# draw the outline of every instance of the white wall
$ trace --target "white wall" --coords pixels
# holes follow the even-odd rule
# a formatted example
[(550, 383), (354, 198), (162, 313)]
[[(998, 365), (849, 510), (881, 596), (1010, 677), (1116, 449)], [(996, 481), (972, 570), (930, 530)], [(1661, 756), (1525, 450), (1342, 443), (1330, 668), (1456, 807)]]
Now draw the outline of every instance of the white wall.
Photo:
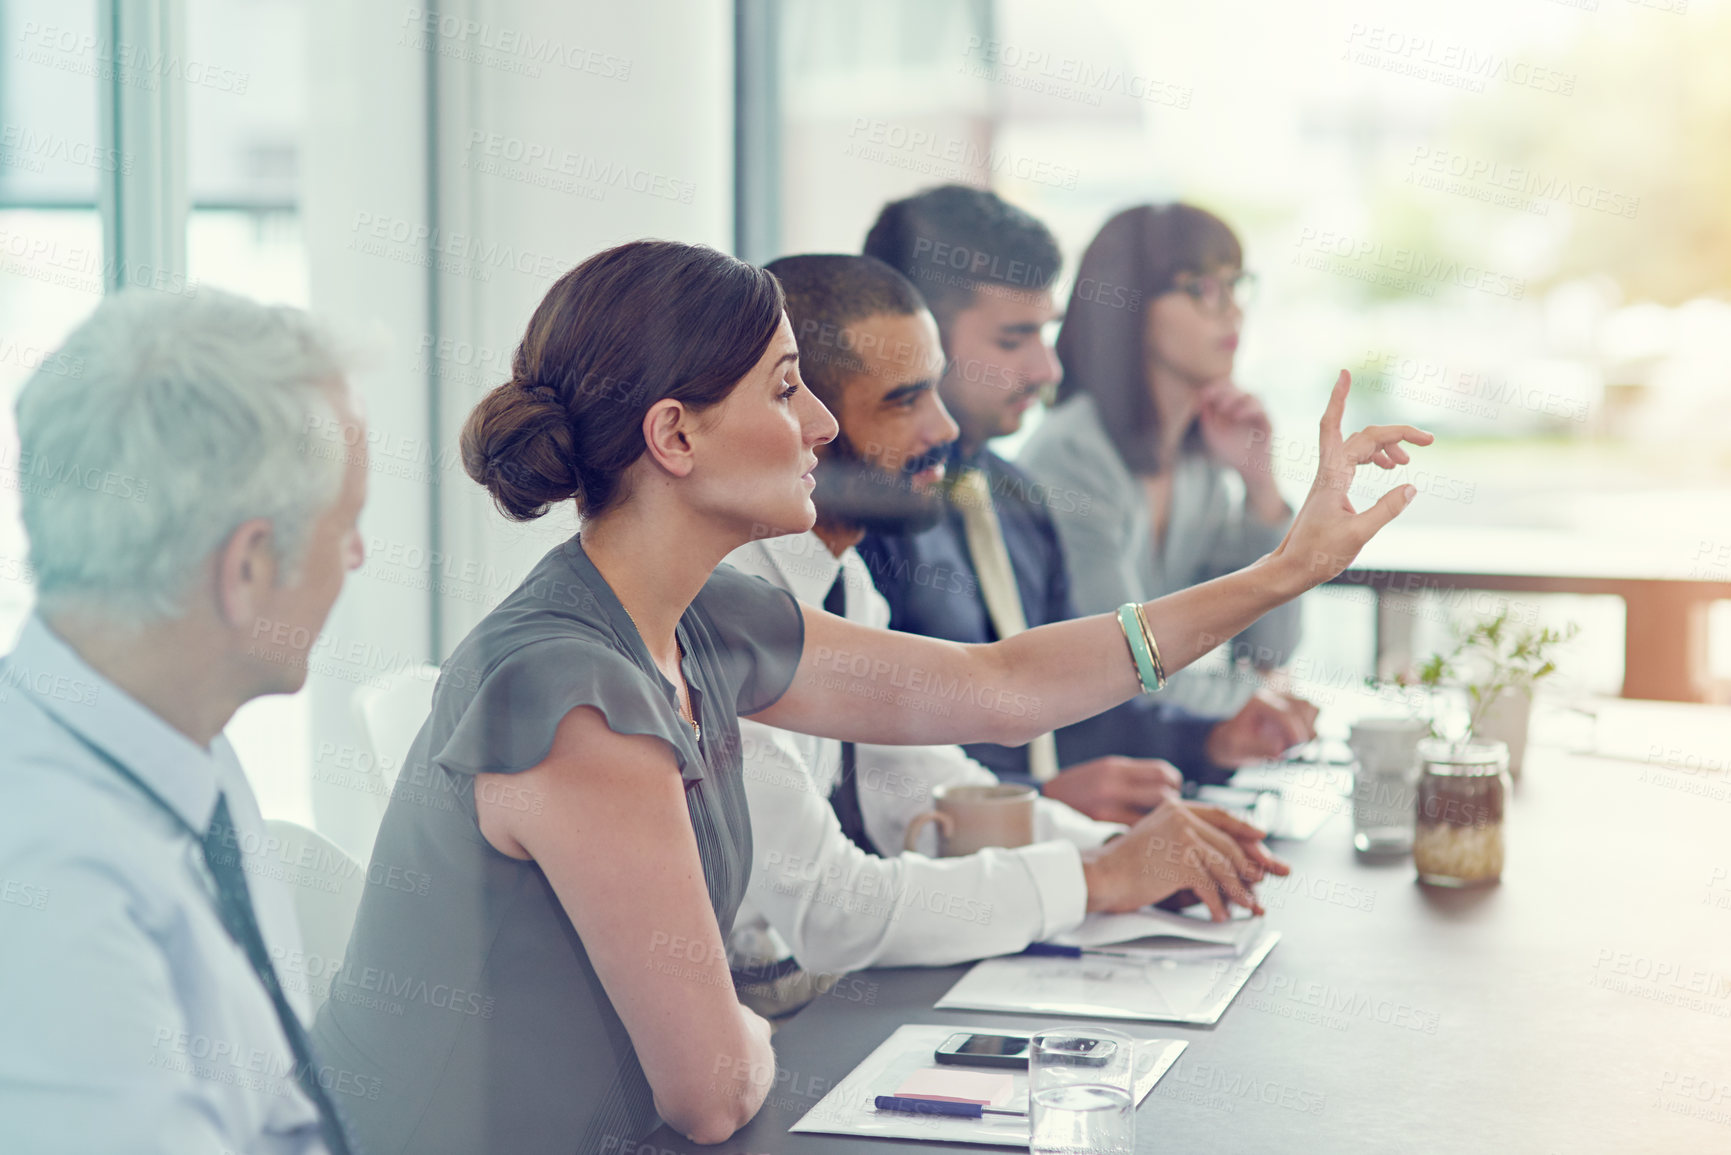
[[(441, 5), (445, 21), (429, 30), (415, 7), (314, 0), (309, 13), (313, 77), (302, 186), (313, 309), (368, 337), (375, 356), (354, 381), (365, 399), (373, 437), (370, 494), (361, 524), (371, 550), (366, 567), (351, 579), (320, 643), (311, 680), (311, 807), (317, 827), (364, 861), (383, 799), (354, 785), (359, 736), (350, 711), (355, 690), (423, 660), (444, 657), (549, 547), (575, 530), (572, 514), (554, 514), (528, 528), (508, 524), (462, 471), (455, 449), (462, 421), (482, 393), (508, 377), (510, 355), (532, 312), (556, 276), (605, 246), (651, 235), (729, 247), (732, 229), (732, 8), (729, 4), (655, 0), (625, 6), (493, 0)], [(438, 213), (428, 215), (426, 70), (437, 51)], [(437, 451), (428, 429), (428, 360), (436, 361), (444, 392)], [(430, 602), (436, 598), (443, 616), (442, 654), (434, 654)], [(443, 543), (433, 541), (428, 518), (438, 502)], [(429, 277), (437, 297), (438, 322), (429, 319)], [(437, 269), (426, 268), (428, 238), (439, 251)]]
[[(484, 391), (508, 378), (510, 356), (532, 312), (557, 276), (604, 247), (653, 236), (730, 248), (732, 232), (732, 5), (684, 0), (639, 0), (631, 4), (554, 6), (529, 0), (479, 0), (469, 6), (475, 19), (489, 24), (500, 44), (507, 32), (562, 47), (565, 62), (540, 61), (538, 77), (517, 70), (523, 59), (498, 50), (466, 65), (442, 59), (440, 125), (445, 228), (512, 255), (529, 273), (497, 263), (486, 278), (444, 274), (443, 328), (454, 378), (445, 390), (444, 437), (453, 449), (463, 420)], [(575, 531), (574, 515), (560, 510), (525, 528), (504, 521), (480, 488), (454, 469), (442, 494), (449, 565), (455, 575), (481, 573), (478, 581), (450, 583), (442, 599), (446, 653), (552, 545)], [(476, 361), (493, 371), (475, 373)]]

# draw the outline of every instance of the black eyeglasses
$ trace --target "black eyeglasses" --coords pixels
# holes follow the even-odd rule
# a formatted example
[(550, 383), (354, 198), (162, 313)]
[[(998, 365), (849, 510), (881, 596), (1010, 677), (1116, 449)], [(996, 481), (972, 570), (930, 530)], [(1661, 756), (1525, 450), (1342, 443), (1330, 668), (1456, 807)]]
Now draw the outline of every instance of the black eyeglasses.
[(1254, 299), (1258, 282), (1255, 273), (1242, 270), (1225, 277), (1216, 275), (1196, 276), (1182, 275), (1173, 286), (1171, 291), (1183, 292), (1199, 305), (1213, 312), (1223, 312), (1228, 299), (1241, 310), (1246, 309)]

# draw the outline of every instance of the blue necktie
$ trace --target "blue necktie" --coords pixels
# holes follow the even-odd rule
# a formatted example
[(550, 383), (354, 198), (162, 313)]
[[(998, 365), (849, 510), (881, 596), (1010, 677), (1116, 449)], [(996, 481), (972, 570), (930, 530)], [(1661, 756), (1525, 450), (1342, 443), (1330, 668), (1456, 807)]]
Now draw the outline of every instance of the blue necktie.
[[(875, 855), (879, 853), (865, 826), (857, 776), (857, 755), (854, 743), (844, 741), (841, 745), (842, 771), (829, 799), (844, 832), (860, 849)], [(840, 617), (845, 617), (846, 610), (845, 570), (837, 576), (825, 599), (823, 607), (825, 611)]]
[(232, 819), (225, 796), (219, 793), (216, 809), (203, 843), (204, 858), (217, 887), (220, 919), (233, 939), (241, 946), (272, 1001), (294, 1058), (296, 1081), (318, 1110), (321, 1132), (331, 1155), (353, 1155), (332, 1099), (319, 1081), (309, 1038), (297, 1015), (288, 1003), (262, 937), (242, 867)]

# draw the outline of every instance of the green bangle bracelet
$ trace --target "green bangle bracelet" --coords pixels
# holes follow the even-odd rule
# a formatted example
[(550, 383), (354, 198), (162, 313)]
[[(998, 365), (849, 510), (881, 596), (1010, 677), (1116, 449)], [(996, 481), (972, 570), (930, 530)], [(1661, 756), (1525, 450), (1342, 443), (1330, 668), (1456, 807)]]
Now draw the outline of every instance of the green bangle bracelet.
[(1157, 642), (1148, 623), (1144, 605), (1139, 603), (1135, 607), (1135, 613), (1144, 639), (1150, 651), (1158, 689), (1163, 689), (1168, 680)]
[(1138, 603), (1126, 603), (1117, 609), (1118, 620), (1135, 665), (1143, 693), (1150, 694), (1157, 692), (1161, 686), (1161, 681), (1153, 660), (1137, 614)]

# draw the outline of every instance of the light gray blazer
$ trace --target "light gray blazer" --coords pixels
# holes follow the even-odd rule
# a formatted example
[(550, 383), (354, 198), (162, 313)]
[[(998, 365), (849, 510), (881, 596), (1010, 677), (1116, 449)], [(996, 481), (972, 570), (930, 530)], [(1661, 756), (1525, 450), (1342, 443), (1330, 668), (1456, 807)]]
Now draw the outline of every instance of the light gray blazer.
[[(1186, 454), (1177, 464), (1163, 549), (1155, 549), (1150, 510), (1141, 480), (1129, 474), (1102, 423), (1092, 399), (1084, 394), (1052, 409), (1025, 445), (1016, 462), (1044, 486), (1070, 496), (1050, 504), (1064, 552), (1074, 608), (1080, 614), (1111, 612), (1124, 602), (1150, 600), (1239, 569), (1272, 550), (1285, 534), (1287, 523), (1266, 528), (1249, 516), (1232, 470), (1198, 454)], [(1259, 665), (1282, 665), (1289, 661), (1300, 635), (1300, 605), (1296, 600), (1269, 612), (1236, 637), (1238, 654), (1248, 649)], [(1172, 679), (1162, 697), (1203, 713), (1233, 713), (1249, 694), (1248, 682), (1222, 688), (1221, 679), (1186, 670)]]

